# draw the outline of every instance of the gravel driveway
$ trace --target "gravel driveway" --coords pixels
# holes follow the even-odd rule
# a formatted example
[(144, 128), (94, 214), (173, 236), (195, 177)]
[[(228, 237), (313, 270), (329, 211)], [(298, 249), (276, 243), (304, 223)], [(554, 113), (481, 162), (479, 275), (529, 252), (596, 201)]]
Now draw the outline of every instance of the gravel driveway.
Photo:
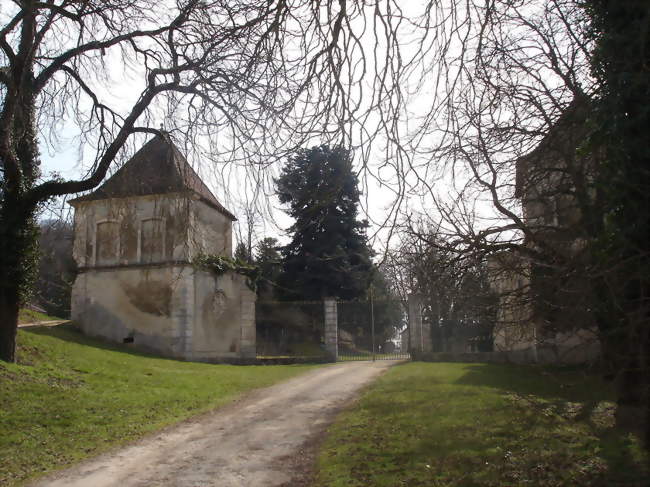
[(101, 487), (105, 486), (138, 487), (166, 486), (207, 487), (299, 486), (308, 483), (318, 440), (337, 412), (351, 400), (359, 390), (396, 362), (390, 361), (340, 363), (319, 368), (285, 382), (253, 392), (242, 399), (225, 407), (149, 436), (130, 446), (117, 450), (41, 479), (32, 486), (67, 487)]

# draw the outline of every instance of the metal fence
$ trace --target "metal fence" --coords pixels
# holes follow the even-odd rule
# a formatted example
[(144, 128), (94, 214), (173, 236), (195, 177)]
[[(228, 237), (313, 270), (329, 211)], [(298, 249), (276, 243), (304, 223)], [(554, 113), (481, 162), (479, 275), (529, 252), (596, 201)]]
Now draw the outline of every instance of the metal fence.
[(256, 306), (256, 349), (258, 358), (287, 357), (320, 358), (326, 355), (324, 345), (324, 309), (322, 301), (257, 301)]
[[(370, 300), (366, 301), (337, 301), (337, 313), (338, 361), (369, 360), (386, 360), (409, 359), (408, 340), (408, 308), (405, 302), (390, 300)], [(256, 306), (256, 354), (258, 359), (295, 358), (321, 360), (329, 358), (325, 345), (325, 310), (323, 301), (257, 301)]]
[(370, 300), (366, 301), (337, 301), (338, 341), (338, 360), (343, 361), (366, 360), (386, 360), (409, 359), (408, 342), (408, 308), (405, 302), (393, 300)]

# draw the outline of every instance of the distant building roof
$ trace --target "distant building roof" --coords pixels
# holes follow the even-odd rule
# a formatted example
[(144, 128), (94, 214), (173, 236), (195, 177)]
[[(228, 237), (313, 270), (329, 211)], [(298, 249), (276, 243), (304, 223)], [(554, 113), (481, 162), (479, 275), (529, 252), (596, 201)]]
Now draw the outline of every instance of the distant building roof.
[(137, 153), (99, 187), (95, 191), (69, 201), (72, 204), (80, 202), (106, 199), (190, 191), (197, 195), (204, 202), (232, 220), (236, 220), (235, 216), (222, 205), (212, 193), (194, 170), (180, 151), (173, 143), (168, 135), (158, 135), (149, 140)]

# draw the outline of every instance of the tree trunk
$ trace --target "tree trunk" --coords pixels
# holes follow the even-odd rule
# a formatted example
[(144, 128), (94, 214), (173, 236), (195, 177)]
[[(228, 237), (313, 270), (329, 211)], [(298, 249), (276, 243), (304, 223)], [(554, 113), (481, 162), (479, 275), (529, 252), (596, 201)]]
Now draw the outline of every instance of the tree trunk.
[(0, 361), (15, 362), (16, 337), (19, 309), (26, 290), (30, 289), (31, 282), (37, 269), (37, 248), (36, 229), (33, 217), (33, 211), (26, 211), (6, 197), (0, 210), (0, 274), (1, 278), (0, 283)]
[(18, 320), (19, 304), (19, 294), (17, 286), (11, 286), (11, 282), (5, 282), (0, 289), (0, 360), (8, 362), (15, 362), (16, 358), (16, 336)]
[(615, 289), (624, 291), (617, 294), (603, 293), (599, 296), (608, 311), (600, 316), (602, 333), (603, 357), (607, 373), (616, 378), (617, 403), (616, 420), (618, 426), (627, 431), (638, 433), (645, 443), (646, 448), (650, 447), (650, 424), (648, 420), (650, 413), (650, 371), (648, 365), (648, 353), (650, 345), (648, 325), (647, 292), (643, 283), (632, 277), (633, 271), (629, 270)]
[(645, 445), (646, 449), (650, 448), (650, 396), (650, 381), (648, 377), (648, 370), (645, 356), (647, 343), (638, 343), (631, 352), (634, 357), (620, 373), (617, 382), (617, 403), (616, 420), (617, 426), (625, 430), (637, 433)]

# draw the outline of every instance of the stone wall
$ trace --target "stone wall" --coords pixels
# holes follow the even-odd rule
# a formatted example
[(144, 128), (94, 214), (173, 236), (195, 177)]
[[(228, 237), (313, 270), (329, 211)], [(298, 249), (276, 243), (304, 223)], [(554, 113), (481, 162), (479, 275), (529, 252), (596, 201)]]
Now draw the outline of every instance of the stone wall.
[(75, 238), (73, 254), (80, 270), (72, 291), (72, 317), (86, 334), (105, 338), (116, 343), (132, 343), (135, 347), (172, 357), (203, 361), (255, 357), (255, 326), (254, 311), (255, 293), (248, 289), (245, 277), (232, 273), (217, 277), (210, 273), (193, 269), (191, 259), (200, 253), (232, 256), (232, 240), (231, 219), (196, 198), (180, 193), (75, 202)]
[(502, 252), (491, 256), (488, 260), (488, 269), (491, 287), (498, 296), (499, 302), (497, 313), (497, 318), (493, 332), (493, 344), (495, 351), (525, 351), (535, 348), (537, 333), (530, 300), (530, 269), (528, 263), (518, 256), (511, 252)]
[(184, 196), (175, 194), (110, 199), (75, 203), (75, 238), (73, 252), (75, 260), (80, 268), (134, 265), (189, 260), (188, 233), (192, 220), (192, 201)]
[(100, 269), (83, 271), (77, 276), (72, 291), (72, 320), (78, 323), (85, 334), (92, 336), (98, 336), (117, 343), (133, 343), (136, 347), (173, 357), (184, 358), (187, 352), (193, 315), (193, 286), (192, 269), (185, 266), (170, 266), (158, 267), (153, 266), (146, 268)]
[(255, 357), (255, 333), (254, 310), (255, 294), (247, 288), (243, 276), (231, 273), (216, 277), (209, 273), (196, 270), (188, 265), (166, 266), (83, 271), (78, 276), (72, 290), (72, 319), (80, 325), (83, 332), (91, 336), (98, 336), (117, 343), (131, 343), (139, 349), (153, 351), (162, 355), (190, 360), (203, 361), (241, 357)]
[(189, 230), (189, 255), (190, 259), (201, 253), (219, 255), (232, 257), (232, 222), (228, 217), (215, 210), (202, 201), (198, 200), (193, 200), (191, 206), (191, 224)]
[(176, 261), (190, 261), (197, 255), (203, 253), (232, 257), (232, 223), (229, 218), (201, 201), (179, 193), (75, 202), (75, 240), (73, 252), (79, 268), (132, 265)]
[[(563, 313), (557, 316), (555, 325), (550, 327), (542, 314), (534, 312), (535, 306), (534, 297), (531, 287), (531, 265), (520, 257), (510, 252), (503, 252), (491, 256), (488, 262), (491, 288), (499, 295), (499, 306), (493, 336), (495, 351), (515, 356), (530, 357), (530, 363), (578, 364), (596, 361), (600, 354), (600, 344), (596, 328), (585, 327), (583, 320), (576, 319), (572, 321), (571, 306), (567, 306)], [(575, 301), (579, 299), (581, 293), (575, 293)], [(580, 303), (575, 303), (575, 307), (580, 307)]]
[(209, 361), (215, 358), (255, 357), (254, 293), (247, 288), (244, 276), (233, 273), (228, 273), (215, 278), (211, 273), (200, 271), (193, 271), (194, 307), (196, 313), (192, 322), (191, 334), (185, 358), (200, 361)]

